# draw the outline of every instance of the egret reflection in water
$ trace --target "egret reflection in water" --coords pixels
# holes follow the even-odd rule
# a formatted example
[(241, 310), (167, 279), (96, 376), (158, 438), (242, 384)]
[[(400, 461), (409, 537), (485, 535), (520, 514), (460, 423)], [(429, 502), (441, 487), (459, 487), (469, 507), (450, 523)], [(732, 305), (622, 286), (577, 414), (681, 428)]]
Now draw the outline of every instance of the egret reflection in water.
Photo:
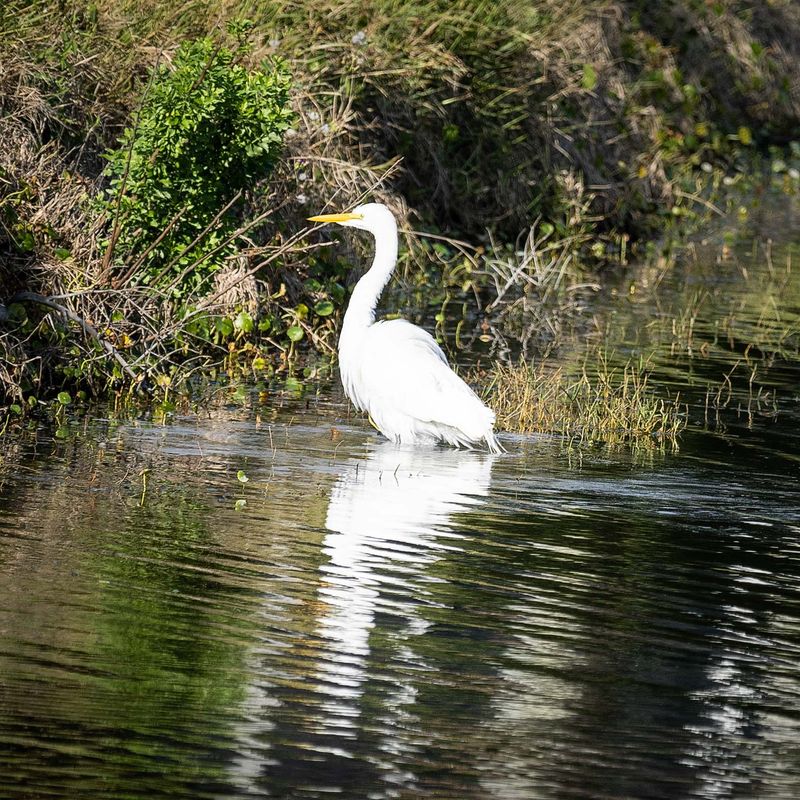
[[(447, 525), (452, 514), (473, 505), (488, 494), (493, 456), (426, 448), (402, 448), (388, 442), (377, 446), (365, 462), (353, 460), (334, 484), (325, 524), (328, 530), (323, 547), (329, 561), (321, 567), (321, 585), (319, 596), (327, 608), (320, 621), (320, 635), (328, 644), (322, 669), (338, 693), (358, 693), (358, 686), (363, 677), (363, 663), (369, 653), (369, 634), (383, 591), (419, 581), (424, 584), (424, 566), (439, 557), (448, 546)], [(425, 626), (414, 614), (412, 604), (405, 602), (406, 624)], [(416, 586), (415, 601), (422, 601), (425, 594), (423, 586)]]
[[(479, 504), (488, 495), (494, 455), (434, 448), (410, 448), (387, 442), (374, 445), (365, 457), (346, 461), (332, 489), (326, 517), (318, 585), (311, 607), (315, 616), (313, 636), (304, 644), (303, 673), (297, 676), (307, 699), (303, 713), (297, 713), (296, 698), (285, 704), (266, 675), (248, 693), (251, 723), (233, 773), (239, 786), (253, 792), (265, 781), (275, 791), (283, 784), (295, 786), (300, 778), (286, 770), (287, 763), (298, 760), (285, 751), (282, 742), (304, 740), (314, 745), (314, 758), (303, 757), (302, 783), (364, 784), (376, 776), (360, 774), (367, 767), (352, 752), (364, 726), (375, 722), (363, 696), (370, 674), (371, 636), (377, 613), (391, 617), (396, 646), (391, 648), (404, 663), (426, 669), (422, 659), (413, 652), (413, 639), (427, 630), (428, 624), (419, 610), (432, 601), (430, 587), (441, 579), (430, 574), (430, 567), (459, 546), (459, 537), (450, 530), (453, 516)], [(400, 719), (415, 696), (414, 669), (407, 669), (408, 681), (395, 684), (379, 699), (384, 722)], [(392, 759), (387, 759), (379, 772), (393, 772)], [(389, 748), (403, 747), (395, 735)], [(263, 743), (268, 739), (273, 742), (268, 755)]]

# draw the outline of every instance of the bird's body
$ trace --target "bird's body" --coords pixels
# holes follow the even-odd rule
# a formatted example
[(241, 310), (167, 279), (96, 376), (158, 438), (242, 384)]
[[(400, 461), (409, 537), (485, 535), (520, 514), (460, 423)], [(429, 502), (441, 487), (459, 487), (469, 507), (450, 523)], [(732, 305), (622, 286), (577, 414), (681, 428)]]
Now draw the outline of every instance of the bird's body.
[(313, 221), (334, 222), (370, 231), (375, 238), (375, 255), (372, 266), (355, 287), (344, 318), (339, 344), (340, 373), (345, 392), (356, 407), (368, 413), (375, 426), (388, 438), (402, 444), (431, 444), (441, 441), (457, 447), (471, 447), (484, 441), (492, 452), (502, 452), (493, 432), (495, 415), (449, 366), (443, 351), (428, 332), (404, 320), (375, 321), (375, 307), (396, 266), (398, 241), (396, 222), (390, 211), (383, 205), (373, 203), (360, 206), (350, 213), (314, 217)]

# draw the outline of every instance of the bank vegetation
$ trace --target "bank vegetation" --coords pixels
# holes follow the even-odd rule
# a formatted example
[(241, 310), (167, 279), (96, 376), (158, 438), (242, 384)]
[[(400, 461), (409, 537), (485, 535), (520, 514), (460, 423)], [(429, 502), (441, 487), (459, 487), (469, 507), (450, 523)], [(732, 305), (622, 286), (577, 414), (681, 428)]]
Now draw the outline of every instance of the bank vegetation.
[(374, 0), (267, 2), (7, 0), (0, 10), (0, 387), (5, 408), (18, 412), (57, 397), (175, 391), (197, 380), (255, 379), (322, 370), (334, 352), (337, 327), (363, 244), (309, 231), (305, 216), (370, 197), (387, 203), (401, 216), (405, 232), (404, 281), (433, 304), (457, 296), (475, 298), (475, 325), (498, 324), (507, 346), (499, 361), (545, 354), (587, 288), (600, 285), (673, 225), (716, 214), (719, 191), (745, 177), (761, 157), (779, 161), (791, 182), (800, 115), (800, 7), (789, 0), (648, 3), (641, 0), (499, 2)]

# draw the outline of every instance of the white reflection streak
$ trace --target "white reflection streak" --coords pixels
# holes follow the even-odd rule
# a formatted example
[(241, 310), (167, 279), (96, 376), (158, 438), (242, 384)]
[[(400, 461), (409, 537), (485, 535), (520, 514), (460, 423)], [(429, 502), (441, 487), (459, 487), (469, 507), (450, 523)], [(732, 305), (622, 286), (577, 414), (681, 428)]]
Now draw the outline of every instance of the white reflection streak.
[[(452, 514), (475, 504), (488, 493), (493, 456), (454, 450), (403, 448), (388, 442), (376, 446), (365, 461), (351, 460), (332, 490), (326, 523), (329, 532), (322, 543), (329, 560), (321, 569), (322, 583), (319, 594), (327, 609), (319, 623), (318, 633), (325, 643), (319, 669), (320, 687), (336, 699), (323, 708), (334, 717), (327, 719), (341, 736), (347, 726), (354, 732), (370, 651), (369, 637), (381, 599), (381, 588), (397, 587), (399, 594), (406, 594), (409, 588), (420, 589), (414, 578), (447, 547), (442, 541)], [(414, 614), (415, 603), (404, 603), (402, 611), (406, 624), (417, 634), (425, 630), (426, 624)]]
[[(398, 447), (392, 442), (376, 444), (366, 459), (354, 458), (345, 463), (331, 494), (326, 521), (327, 532), (322, 544), (327, 560), (320, 568), (319, 598), (323, 607), (316, 632), (321, 644), (311, 688), (328, 697), (320, 705), (315, 731), (337, 735), (342, 743), (356, 734), (370, 648), (369, 639), (382, 590), (394, 586), (402, 596), (418, 591), (421, 570), (446, 550), (447, 527), (453, 513), (476, 504), (488, 493), (494, 456), (463, 451)], [(268, 743), (279, 701), (272, 696), (268, 680), (248, 685), (248, 722), (240, 729), (239, 754), (230, 768), (232, 780), (249, 795), (260, 796), (263, 767), (271, 763)], [(399, 683), (385, 701), (387, 713), (396, 717), (416, 698), (415, 686)], [(422, 634), (427, 624), (414, 613), (418, 594), (406, 602), (388, 604), (396, 614), (401, 611), (407, 630)], [(384, 742), (386, 755), (398, 753), (398, 742)]]

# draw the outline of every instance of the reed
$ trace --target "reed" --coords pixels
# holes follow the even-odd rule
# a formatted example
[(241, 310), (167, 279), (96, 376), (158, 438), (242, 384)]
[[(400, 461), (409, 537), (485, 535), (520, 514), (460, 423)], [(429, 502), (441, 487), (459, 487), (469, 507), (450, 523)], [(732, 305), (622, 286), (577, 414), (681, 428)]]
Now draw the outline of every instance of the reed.
[(649, 374), (644, 364), (632, 360), (621, 366), (613, 366), (599, 353), (590, 370), (586, 364), (577, 374), (570, 374), (566, 369), (543, 362), (530, 362), (511, 364), (496, 364), (487, 372), (478, 376), (484, 398), (496, 412), (498, 428), (521, 433), (545, 433), (558, 435), (576, 444), (604, 443), (611, 446), (647, 440), (664, 448), (676, 448), (680, 434), (686, 424), (686, 410), (679, 396), (669, 399), (660, 398), (649, 383)]

